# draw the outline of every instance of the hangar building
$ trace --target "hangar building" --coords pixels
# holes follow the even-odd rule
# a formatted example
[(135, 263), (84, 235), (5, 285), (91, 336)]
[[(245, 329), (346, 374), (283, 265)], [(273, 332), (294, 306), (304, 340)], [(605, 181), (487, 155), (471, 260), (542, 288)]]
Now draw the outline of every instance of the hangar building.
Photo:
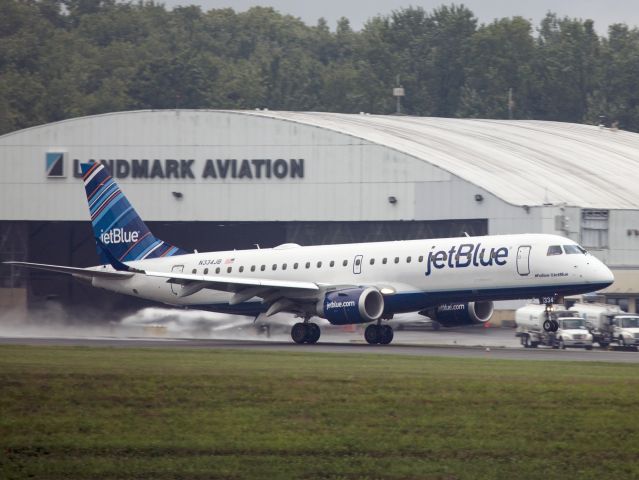
[[(584, 125), (550, 122), (431, 118), (303, 112), (182, 110), (120, 112), (73, 119), (17, 131), (0, 137), (0, 259), (84, 266), (98, 263), (78, 164), (93, 160), (106, 162), (129, 199), (157, 236), (183, 248), (200, 250), (269, 247), (284, 243), (316, 244), (471, 235), (535, 232), (560, 234), (578, 241), (612, 268), (618, 280), (604, 292), (609, 300), (634, 311), (639, 290), (639, 134)], [(0, 266), (0, 308), (28, 304), (32, 307), (45, 298), (60, 298), (65, 304), (89, 304), (110, 308), (133, 300), (101, 292), (59, 275)]]

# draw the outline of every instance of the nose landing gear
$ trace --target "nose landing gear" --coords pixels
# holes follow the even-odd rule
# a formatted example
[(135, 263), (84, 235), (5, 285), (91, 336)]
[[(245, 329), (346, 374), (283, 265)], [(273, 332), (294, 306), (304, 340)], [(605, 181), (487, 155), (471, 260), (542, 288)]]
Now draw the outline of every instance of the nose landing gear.
[[(559, 325), (557, 321), (551, 317), (552, 311), (553, 309), (554, 297), (545, 297), (541, 299), (544, 304), (545, 302), (545, 313), (546, 319), (543, 323), (543, 327), (544, 331), (549, 332), (557, 332)], [(550, 299), (550, 302), (547, 302), (548, 299)]]

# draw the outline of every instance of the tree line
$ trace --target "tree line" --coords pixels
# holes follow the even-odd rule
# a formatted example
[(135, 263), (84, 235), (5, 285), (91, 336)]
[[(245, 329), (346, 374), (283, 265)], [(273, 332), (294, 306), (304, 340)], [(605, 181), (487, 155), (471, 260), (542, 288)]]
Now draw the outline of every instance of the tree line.
[(255, 7), (241, 13), (228, 8), (203, 11), (197, 5), (170, 9), (152, 1), (135, 3), (112, 0), (0, 0), (0, 134), (65, 118), (124, 110), (182, 108), (294, 110), (386, 114), (396, 111), (392, 90), (399, 81), (406, 91), (402, 101), (403, 113), (422, 116), (535, 119), (584, 123), (615, 122), (622, 128), (639, 132), (639, 31), (622, 23), (611, 25), (606, 35), (598, 35), (591, 20), (560, 18), (550, 12), (537, 26), (522, 17), (500, 18), (488, 24), (479, 24), (472, 11), (461, 5), (443, 5), (429, 12), (421, 8), (407, 8), (371, 18), (358, 32), (352, 29), (347, 18), (341, 18), (332, 30), (323, 18), (313, 26), (269, 8)]

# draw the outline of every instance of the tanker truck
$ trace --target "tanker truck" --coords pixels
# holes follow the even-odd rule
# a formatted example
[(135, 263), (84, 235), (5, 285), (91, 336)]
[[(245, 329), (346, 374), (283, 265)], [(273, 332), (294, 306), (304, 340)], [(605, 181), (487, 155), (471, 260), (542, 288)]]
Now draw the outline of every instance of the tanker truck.
[(515, 317), (517, 327), (516, 336), (520, 338), (521, 345), (527, 348), (535, 348), (541, 345), (564, 349), (569, 347), (591, 349), (593, 344), (593, 335), (587, 330), (585, 320), (575, 312), (565, 310), (563, 307), (556, 307), (550, 313), (550, 319), (555, 320), (559, 327), (556, 332), (546, 332), (543, 327), (543, 323), (547, 318), (546, 305), (530, 304), (516, 310)]
[(575, 303), (569, 310), (575, 312), (580, 316), (586, 320), (586, 324), (588, 329), (593, 336), (593, 341), (597, 343), (603, 348), (608, 347), (613, 341), (613, 330), (612, 321), (615, 316), (623, 314), (622, 310), (617, 305), (613, 305), (600, 303)]

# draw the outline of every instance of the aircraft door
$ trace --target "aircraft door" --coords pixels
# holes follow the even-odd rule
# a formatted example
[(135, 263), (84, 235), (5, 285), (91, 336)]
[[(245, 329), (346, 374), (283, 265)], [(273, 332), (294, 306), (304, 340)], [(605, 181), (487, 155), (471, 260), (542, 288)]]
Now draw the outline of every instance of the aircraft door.
[(358, 255), (354, 257), (353, 268), (353, 273), (356, 274), (361, 274), (361, 270), (363, 257), (362, 255)]
[[(184, 268), (184, 265), (174, 265), (171, 271), (174, 273), (182, 273)], [(172, 283), (171, 284), (171, 290), (174, 295), (178, 295), (180, 286), (178, 284)]]
[(519, 246), (517, 253), (517, 272), (522, 276), (526, 276), (530, 274), (530, 256), (531, 246)]

